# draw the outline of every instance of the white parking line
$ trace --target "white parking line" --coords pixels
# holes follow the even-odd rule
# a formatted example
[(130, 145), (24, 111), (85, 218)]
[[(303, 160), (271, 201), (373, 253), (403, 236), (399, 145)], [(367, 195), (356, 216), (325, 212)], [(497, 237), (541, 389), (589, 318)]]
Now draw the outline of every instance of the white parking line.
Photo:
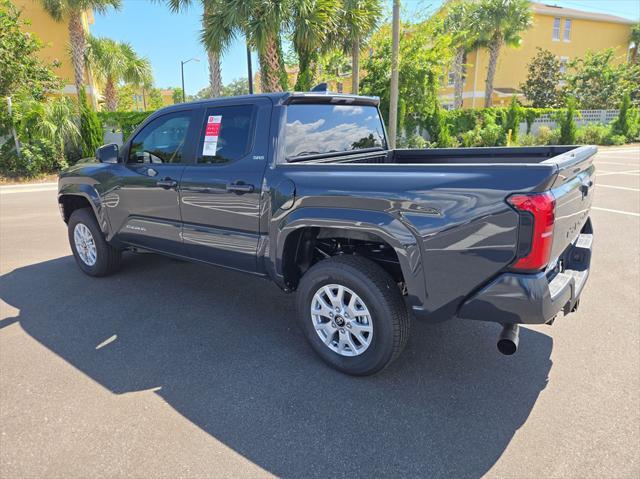
[(20, 185), (4, 186), (0, 187), (0, 195), (36, 192), (53, 191), (57, 189), (57, 184), (43, 184), (42, 186), (33, 184), (29, 185)]
[(598, 161), (596, 160), (597, 161), (597, 165), (604, 165), (602, 164), (611, 165), (630, 166), (634, 166), (629, 163), (613, 162), (602, 161)]
[(619, 210), (604, 208), (592, 206), (591, 209), (601, 211), (609, 212), (627, 215), (629, 216), (640, 217), (640, 213), (631, 212)]
[(596, 173), (597, 177), (613, 175), (621, 174), (624, 175), (634, 176), (640, 173), (640, 170), (627, 170), (618, 172), (605, 171), (601, 171)]
[(598, 188), (602, 187), (616, 189), (630, 191), (640, 192), (640, 189), (636, 188), (635, 188), (620, 186), (609, 185), (598, 183), (596, 187)]

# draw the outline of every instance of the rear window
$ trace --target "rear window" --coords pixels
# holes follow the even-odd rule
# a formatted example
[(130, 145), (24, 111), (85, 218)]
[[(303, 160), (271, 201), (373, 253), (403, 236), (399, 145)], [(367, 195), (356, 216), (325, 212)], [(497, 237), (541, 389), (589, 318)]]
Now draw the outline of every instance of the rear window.
[(376, 107), (370, 106), (343, 105), (307, 104), (293, 105), (287, 106), (287, 115), (285, 135), (285, 153), (288, 160), (313, 155), (346, 152), (374, 148), (386, 148), (382, 124)]

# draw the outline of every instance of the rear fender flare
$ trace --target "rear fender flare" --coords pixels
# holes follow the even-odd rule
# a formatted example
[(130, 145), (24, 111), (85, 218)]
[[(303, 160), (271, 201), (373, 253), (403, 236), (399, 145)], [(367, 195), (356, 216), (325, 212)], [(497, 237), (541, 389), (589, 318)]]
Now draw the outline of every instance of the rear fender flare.
[(425, 286), (419, 245), (415, 236), (400, 220), (388, 213), (365, 210), (358, 210), (342, 208), (301, 208), (278, 220), (274, 220), (271, 230), (269, 243), (274, 246), (271, 251), (271, 263), (276, 282), (283, 284), (283, 264), (285, 244), (289, 235), (301, 228), (312, 227), (322, 227), (343, 229), (367, 233), (377, 236), (391, 246), (397, 254), (406, 284), (410, 303), (420, 304), (424, 301), (425, 293)]

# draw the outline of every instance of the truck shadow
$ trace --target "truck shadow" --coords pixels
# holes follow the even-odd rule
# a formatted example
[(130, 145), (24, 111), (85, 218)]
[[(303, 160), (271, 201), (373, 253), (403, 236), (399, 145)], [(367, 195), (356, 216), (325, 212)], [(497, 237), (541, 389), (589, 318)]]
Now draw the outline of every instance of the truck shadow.
[(81, 274), (70, 256), (21, 268), (0, 277), (0, 298), (20, 311), (18, 316), (0, 322), (0, 328), (17, 321), (28, 334), (115, 394), (152, 389), (191, 422), (269, 472), (284, 477), (482, 477), (504, 452), (516, 430), (525, 422), (547, 380), (551, 365), (552, 338), (523, 328), (520, 351), (513, 357), (502, 357), (495, 348), (498, 325), (457, 321), (433, 324), (415, 322), (408, 348), (398, 361), (376, 377), (350, 378), (325, 367), (307, 346), (294, 321), (293, 299), (261, 279), (150, 255), (126, 256), (123, 271), (107, 279), (92, 279)]

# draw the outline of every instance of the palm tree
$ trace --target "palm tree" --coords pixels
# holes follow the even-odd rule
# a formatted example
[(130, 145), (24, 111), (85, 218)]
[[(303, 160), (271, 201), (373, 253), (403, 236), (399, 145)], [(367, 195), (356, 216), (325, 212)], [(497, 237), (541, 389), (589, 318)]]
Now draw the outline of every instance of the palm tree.
[(82, 16), (84, 12), (92, 10), (102, 14), (111, 7), (119, 9), (121, 4), (121, 0), (41, 0), (43, 7), (55, 21), (60, 21), (67, 20), (71, 46), (71, 53), (74, 72), (74, 80), (77, 93), (84, 88), (85, 55), (86, 41), (86, 34), (82, 22)]
[(202, 37), (203, 42), (219, 55), (223, 53), (238, 35), (245, 35), (250, 45), (257, 49), (261, 73), (261, 88), (263, 92), (272, 92), (282, 91), (286, 78), (284, 74), (279, 33), (284, 25), (289, 4), (288, 0), (207, 0), (207, 8), (204, 14)]
[[(211, 95), (213, 97), (217, 97), (221, 96), (222, 83), (220, 57), (219, 51), (215, 48), (210, 47), (205, 41), (203, 43), (207, 52), (209, 71), (209, 76)], [(190, 6), (192, 2), (191, 0), (166, 0), (169, 7), (173, 12), (177, 13), (184, 10)], [(208, 0), (200, 0), (203, 10), (202, 24), (204, 29), (204, 21), (205, 17), (211, 14), (209, 7), (215, 2)]]
[(340, 20), (339, 28), (342, 33), (341, 41), (345, 53), (350, 53), (352, 56), (352, 93), (357, 94), (359, 90), (360, 56), (360, 51), (380, 20), (382, 13), (382, 4), (381, 0), (343, 0), (342, 8), (343, 10)]
[(469, 51), (473, 49), (478, 38), (478, 34), (473, 28), (472, 19), (475, 14), (474, 10), (476, 4), (467, 2), (463, 0), (451, 5), (444, 22), (444, 30), (452, 35), (452, 43), (455, 50), (453, 61), (452, 70), (454, 77), (454, 108), (458, 109), (463, 107), (463, 86), (465, 74), (465, 59)]
[(498, 60), (502, 46), (518, 47), (521, 43), (520, 33), (528, 29), (532, 23), (532, 17), (530, 4), (529, 0), (481, 0), (474, 16), (472, 28), (480, 35), (479, 44), (489, 49), (489, 60), (485, 85), (485, 107), (491, 106), (494, 79)]
[(94, 71), (99, 81), (104, 84), (104, 93), (106, 106), (108, 111), (115, 111), (117, 107), (117, 95), (116, 86), (122, 81), (136, 85), (148, 84), (152, 75), (150, 62), (147, 58), (138, 56), (130, 44), (118, 42), (108, 38), (99, 38), (88, 36), (87, 61)]
[(299, 91), (308, 91), (313, 85), (319, 52), (326, 52), (332, 49), (331, 38), (335, 38), (341, 4), (340, 0), (294, 0), (291, 11), (292, 42), (299, 61), (299, 71), (295, 88)]

